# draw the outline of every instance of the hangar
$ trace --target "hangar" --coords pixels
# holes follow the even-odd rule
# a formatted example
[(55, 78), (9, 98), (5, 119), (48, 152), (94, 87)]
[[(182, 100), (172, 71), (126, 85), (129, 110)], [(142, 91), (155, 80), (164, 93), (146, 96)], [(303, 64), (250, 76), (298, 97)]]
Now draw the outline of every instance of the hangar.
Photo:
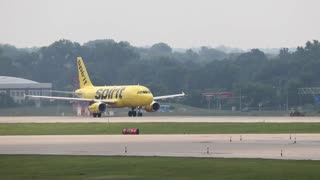
[[(4, 93), (10, 95), (13, 99), (15, 103), (21, 104), (24, 102), (25, 98), (24, 99), (24, 94), (35, 95), (51, 95), (52, 83), (41, 83), (26, 79), (15, 77), (4, 76), (0, 76), (0, 93)], [(36, 106), (40, 106), (40, 103), (36, 103)]]

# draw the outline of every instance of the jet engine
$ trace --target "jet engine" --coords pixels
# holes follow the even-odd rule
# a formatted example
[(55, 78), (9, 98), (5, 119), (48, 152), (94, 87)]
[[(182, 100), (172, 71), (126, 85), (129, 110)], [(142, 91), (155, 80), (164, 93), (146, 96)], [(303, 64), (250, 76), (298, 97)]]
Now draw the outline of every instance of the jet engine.
[(92, 104), (88, 107), (88, 108), (91, 113), (101, 113), (105, 111), (106, 109), (106, 104), (97, 102)]
[(160, 108), (160, 104), (158, 102), (154, 101), (149, 105), (145, 106), (145, 111), (150, 112), (154, 112), (159, 110)]

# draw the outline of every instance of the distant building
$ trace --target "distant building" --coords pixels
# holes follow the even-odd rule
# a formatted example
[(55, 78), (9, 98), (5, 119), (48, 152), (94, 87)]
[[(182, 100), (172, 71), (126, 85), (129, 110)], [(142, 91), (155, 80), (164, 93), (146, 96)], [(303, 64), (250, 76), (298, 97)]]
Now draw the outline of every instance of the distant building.
[[(4, 93), (10, 95), (16, 103), (22, 104), (25, 101), (24, 94), (33, 95), (51, 95), (52, 83), (41, 83), (26, 79), (21, 78), (4, 76), (0, 76), (0, 93)], [(40, 107), (40, 101), (36, 101), (36, 105)]]

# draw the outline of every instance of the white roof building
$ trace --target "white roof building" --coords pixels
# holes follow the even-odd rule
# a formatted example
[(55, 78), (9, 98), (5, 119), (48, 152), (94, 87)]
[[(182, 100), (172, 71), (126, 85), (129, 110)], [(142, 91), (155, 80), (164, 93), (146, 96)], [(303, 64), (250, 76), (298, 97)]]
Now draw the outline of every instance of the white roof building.
[(24, 98), (24, 94), (37, 95), (51, 95), (50, 91), (52, 88), (52, 83), (41, 83), (26, 79), (15, 77), (4, 76), (0, 76), (0, 93), (2, 93), (9, 94), (13, 99), (16, 103), (21, 103), (25, 100)]

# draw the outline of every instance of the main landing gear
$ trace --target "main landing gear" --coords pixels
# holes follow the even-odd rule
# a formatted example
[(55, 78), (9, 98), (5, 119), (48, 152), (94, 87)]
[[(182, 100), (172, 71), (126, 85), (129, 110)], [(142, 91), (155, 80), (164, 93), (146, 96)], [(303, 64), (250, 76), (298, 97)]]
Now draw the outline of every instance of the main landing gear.
[(93, 117), (99, 117), (100, 118), (101, 117), (101, 113), (93, 113)]
[(141, 111), (141, 108), (138, 108), (138, 112), (137, 110), (136, 112), (134, 107), (130, 109), (132, 109), (132, 110), (128, 112), (128, 116), (130, 117), (134, 117), (139, 116), (137, 117), (142, 117), (143, 115)]

